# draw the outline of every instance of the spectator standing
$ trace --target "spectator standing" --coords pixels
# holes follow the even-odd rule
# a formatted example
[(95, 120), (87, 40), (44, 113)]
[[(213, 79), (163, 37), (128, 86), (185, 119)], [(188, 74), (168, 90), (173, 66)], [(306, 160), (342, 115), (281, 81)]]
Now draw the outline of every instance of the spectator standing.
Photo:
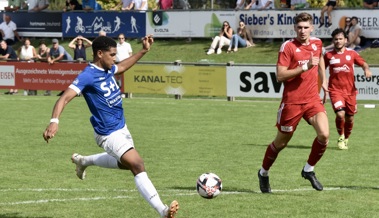
[(91, 41), (84, 37), (79, 35), (70, 42), (68, 46), (69, 46), (69, 48), (73, 49), (74, 53), (74, 60), (86, 61), (86, 49), (89, 47), (91, 47), (92, 43)]
[(228, 49), (228, 53), (230, 53), (232, 51), (233, 45), (234, 47), (233, 51), (236, 52), (237, 52), (239, 47), (250, 47), (254, 45), (250, 32), (250, 31), (247, 30), (244, 22), (240, 20), (239, 25), (239, 26), (236, 34), (233, 34), (231, 42)]
[(147, 0), (133, 0), (134, 6), (134, 10), (140, 11), (144, 11), (148, 10), (148, 4)]
[(21, 1), (23, 0), (8, 0), (8, 6), (4, 7), (4, 10), (8, 12), (11, 12), (20, 10), (22, 7)]
[(35, 49), (33, 45), (32, 46), (29, 38), (25, 38), (23, 41), (23, 45), (19, 48), (18, 52), (18, 56), (19, 60), (26, 61), (30, 61), (36, 58), (37, 58), (37, 54)]
[(378, 7), (378, 0), (363, 0), (363, 7), (367, 9), (373, 9)]
[(18, 58), (17, 54), (16, 53), (12, 47), (8, 45), (6, 41), (5, 40), (1, 40), (0, 45), (0, 59), (3, 60), (11, 59), (12, 60), (17, 60)]
[(358, 23), (358, 18), (354, 16), (352, 17), (351, 18), (351, 25), (349, 30), (348, 39), (348, 46), (346, 46), (352, 49), (353, 49), (357, 47), (359, 48), (360, 47), (361, 39), (361, 33), (362, 29), (360, 25)]
[(296, 130), (298, 124), (302, 118), (312, 125), (317, 135), (312, 144), (311, 152), (305, 165), (301, 172), (301, 176), (305, 179), (309, 180), (313, 188), (319, 191), (323, 190), (323, 186), (317, 179), (314, 172), (314, 168), (325, 152), (329, 138), (329, 131), (328, 120), (324, 106), (320, 100), (318, 83), (318, 79), (321, 79), (325, 99), (327, 88), (327, 82), (325, 78), (325, 65), (322, 53), (322, 43), (320, 39), (310, 36), (314, 28), (312, 15), (305, 13), (300, 13), (294, 19), (294, 29), (297, 35), (295, 38), (284, 42), (280, 48), (279, 53), (277, 67), (277, 80), (284, 83), (284, 87), (282, 101), (278, 110), (277, 122), (276, 125), (278, 130), (274, 141), (267, 147), (261, 168), (258, 173), (260, 189), (262, 193), (270, 193), (271, 189), (269, 181), (269, 170), (278, 156), (279, 152), (287, 146), (293, 135)]
[(45, 40), (41, 40), (39, 43), (39, 47), (37, 52), (37, 56), (38, 60), (43, 62), (47, 62), (47, 58), (50, 51), (50, 48), (47, 47)]
[[(17, 58), (18, 58), (16, 53), (12, 47), (7, 45), (7, 42), (5, 40), (1, 40), (0, 45), (0, 60), (6, 60), (8, 59), (17, 60)], [(5, 94), (9, 94), (11, 95), (19, 93), (17, 89), (10, 89), (9, 91), (4, 93)]]
[(337, 0), (328, 0), (328, 1), (325, 6), (324, 5), (322, 9), (321, 10), (320, 23), (319, 28), (321, 28), (324, 24), (325, 23), (324, 16), (325, 12), (327, 12), (328, 20), (328, 26), (325, 27), (329, 27), (332, 26), (332, 18), (331, 14), (333, 10), (336, 6), (337, 4)]
[(175, 200), (168, 206), (163, 204), (155, 187), (149, 178), (144, 167), (144, 162), (140, 155), (136, 149), (131, 135), (126, 124), (126, 120), (124, 116), (124, 110), (122, 106), (121, 89), (114, 83), (114, 75), (120, 75), (130, 68), (149, 51), (153, 42), (153, 38), (149, 36), (144, 37), (142, 41), (143, 47), (140, 51), (131, 57), (115, 65), (114, 62), (114, 55), (116, 52), (116, 43), (112, 38), (101, 36), (95, 39), (92, 44), (93, 52), (93, 63), (91, 63), (82, 71), (55, 104), (50, 122), (43, 134), (44, 141), (48, 142), (57, 134), (59, 119), (66, 105), (74, 99), (77, 95), (82, 94), (86, 101), (89, 109), (92, 115), (90, 120), (94, 130), (94, 134), (97, 145), (105, 150), (104, 152), (86, 156), (75, 153), (71, 156), (72, 161), (76, 166), (76, 174), (79, 179), (85, 179), (86, 169), (91, 166), (123, 170), (130, 170), (133, 176), (137, 189), (141, 195), (162, 218), (174, 218), (179, 209), (179, 203)]
[[(275, 9), (274, 1), (272, 0), (252, 0), (246, 7), (246, 9), (255, 10), (266, 10)], [(273, 42), (273, 38), (269, 38), (264, 42), (268, 43), (272, 43)], [(260, 40), (259, 38), (258, 40)]]
[(66, 0), (66, 6), (64, 10), (64, 11), (68, 11), (83, 10), (83, 9), (82, 5), (77, 1), (79, 0)]
[(275, 9), (274, 1), (272, 0), (252, 0), (245, 8), (245, 9), (258, 10), (262, 10)]
[(7, 14), (3, 14), (3, 21), (0, 25), (0, 30), (3, 41), (4, 39), (7, 43), (7, 45), (12, 45), (15, 43), (15, 39), (17, 39), (19, 41), (21, 41), (21, 37), (19, 35), (17, 31), (17, 25), (11, 20), (11, 16)]
[(116, 6), (111, 9), (112, 10), (116, 10), (121, 9), (122, 11), (126, 11), (133, 10), (134, 6), (134, 4), (133, 0), (121, 0)]
[(132, 50), (131, 46), (128, 42), (124, 41), (126, 40), (125, 35), (121, 33), (118, 37), (117, 47), (116, 60), (118, 62), (120, 62), (125, 59), (131, 56), (132, 56)]
[(362, 67), (366, 78), (370, 78), (372, 76), (372, 72), (370, 71), (369, 66), (361, 56), (355, 51), (351, 49), (347, 49), (345, 46), (347, 42), (347, 35), (342, 28), (337, 28), (332, 33), (332, 38), (334, 46), (333, 50), (328, 52), (324, 55), (325, 67), (329, 67), (329, 93), (332, 106), (335, 113), (336, 114), (335, 123), (336, 128), (339, 135), (337, 145), (339, 149), (348, 149), (348, 140), (353, 128), (354, 116), (357, 112), (357, 104), (356, 100), (357, 90), (355, 86), (354, 64)]
[[(39, 47), (37, 53), (37, 57), (39, 61), (43, 62), (47, 62), (48, 56), (48, 55), (50, 52), (50, 48), (47, 47), (45, 40), (41, 40), (39, 43)], [(49, 96), (51, 95), (51, 91), (50, 90), (46, 90), (44, 94), (45, 96)]]
[[(49, 64), (53, 64), (56, 62), (63, 61), (61, 60), (71, 61), (73, 60), (70, 54), (65, 50), (63, 46), (59, 45), (59, 43), (58, 39), (54, 39), (53, 38), (52, 43), (53, 44), (48, 54), (47, 61)], [(51, 95), (50, 90), (47, 90), (45, 94), (46, 95)], [(58, 94), (59, 97), (62, 93), (63, 95), (63, 91)]]
[(59, 43), (58, 39), (54, 39), (53, 38), (52, 43), (53, 44), (49, 52), (47, 59), (48, 63), (51, 64), (64, 60), (68, 61), (72, 61), (73, 60), (70, 54), (65, 50), (63, 46), (59, 45)]
[[(23, 44), (18, 50), (18, 58), (21, 62), (22, 61), (34, 62), (34, 59), (37, 58), (37, 54), (35, 49), (34, 46), (32, 46), (29, 38), (24, 38), (23, 43)], [(37, 95), (37, 91), (35, 90), (24, 90), (24, 95)]]
[(166, 10), (173, 9), (173, 0), (156, 0), (156, 5), (154, 9), (152, 10)]
[(235, 10), (240, 10), (245, 9), (245, 0), (236, 0), (236, 5)]
[(100, 4), (98, 4), (96, 0), (82, 0), (82, 6), (83, 10), (88, 11), (93, 11), (102, 10), (102, 8)]
[(48, 0), (28, 0), (26, 1), (28, 5), (28, 11), (31, 12), (38, 12), (46, 10), (49, 6), (49, 4), (50, 4)]
[(216, 54), (221, 54), (222, 52), (222, 47), (226, 45), (227, 46), (229, 46), (233, 35), (233, 30), (230, 26), (229, 22), (228, 21), (224, 21), (219, 33), (219, 35), (214, 38), (210, 47), (208, 51), (207, 50), (207, 55), (209, 55), (215, 53), (216, 48), (217, 50)]

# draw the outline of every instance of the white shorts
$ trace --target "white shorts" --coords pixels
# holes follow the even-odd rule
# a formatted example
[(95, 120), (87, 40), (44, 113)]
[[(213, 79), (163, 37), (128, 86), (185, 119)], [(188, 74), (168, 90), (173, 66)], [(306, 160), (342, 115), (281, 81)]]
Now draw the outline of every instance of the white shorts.
[(131, 135), (126, 125), (125, 126), (125, 127), (112, 133), (109, 135), (103, 136), (105, 135), (100, 135), (95, 132), (94, 134), (95, 138), (97, 144), (104, 149), (107, 153), (115, 158), (119, 161), (123, 154), (132, 148), (134, 148), (134, 143)]

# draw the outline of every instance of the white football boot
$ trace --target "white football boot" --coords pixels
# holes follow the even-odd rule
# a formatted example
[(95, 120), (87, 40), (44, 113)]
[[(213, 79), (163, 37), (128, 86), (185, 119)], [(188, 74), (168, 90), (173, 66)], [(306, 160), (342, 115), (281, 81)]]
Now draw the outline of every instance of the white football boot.
[(71, 158), (72, 162), (76, 164), (76, 175), (77, 175), (79, 179), (84, 180), (86, 175), (86, 171), (84, 170), (88, 167), (87, 166), (83, 166), (83, 156), (79, 154), (75, 153), (74, 153)]

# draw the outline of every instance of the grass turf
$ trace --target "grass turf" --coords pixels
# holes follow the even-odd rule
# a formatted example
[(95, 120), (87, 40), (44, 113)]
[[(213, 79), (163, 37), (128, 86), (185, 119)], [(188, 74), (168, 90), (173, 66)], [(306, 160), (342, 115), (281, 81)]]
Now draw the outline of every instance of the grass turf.
[[(315, 133), (303, 120), (288, 147), (281, 152), (270, 173), (273, 195), (260, 194), (257, 175), (266, 148), (276, 135), (275, 121), (279, 100), (263, 101), (240, 100), (232, 102), (218, 99), (209, 100), (138, 97), (124, 100), (125, 114), (137, 148), (144, 160), (148, 174), (158, 190), (163, 201), (168, 204), (172, 199), (177, 199), (181, 205), (178, 218), (191, 217), (360, 217), (376, 217), (379, 210), (379, 202), (378, 169), (376, 165), (379, 149), (376, 145), (376, 127), (378, 122), (377, 109), (365, 109), (361, 103), (358, 107), (359, 112), (356, 116), (354, 130), (349, 142), (349, 150), (343, 151), (336, 148), (337, 135), (334, 125), (334, 115), (329, 104), (326, 105), (329, 118), (331, 136), (329, 146), (324, 156), (315, 168), (317, 176), (324, 186), (325, 190), (321, 192), (313, 190), (308, 182), (300, 176), (301, 169), (307, 159)], [(0, 161), (2, 167), (0, 181), (0, 217), (8, 218), (87, 217), (159, 217), (142, 198), (136, 190), (131, 172), (90, 167), (86, 180), (82, 181), (77, 178), (70, 157), (74, 151), (86, 155), (103, 151), (95, 145), (89, 120), (89, 112), (82, 97), (76, 98), (67, 106), (60, 119), (60, 131), (48, 145), (43, 141), (42, 134), (50, 118), (52, 108), (57, 98), (56, 96), (8, 96), (0, 95), (1, 106), (0, 121), (2, 151)], [(204, 199), (197, 195), (195, 187), (197, 177), (204, 172), (214, 172), (222, 178), (224, 190), (220, 196), (211, 200)]]

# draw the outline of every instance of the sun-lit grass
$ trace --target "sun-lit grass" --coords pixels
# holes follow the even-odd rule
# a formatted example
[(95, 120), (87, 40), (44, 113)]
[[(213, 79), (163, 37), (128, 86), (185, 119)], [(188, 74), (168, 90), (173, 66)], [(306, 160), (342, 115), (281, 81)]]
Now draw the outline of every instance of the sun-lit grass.
[[(125, 114), (138, 151), (144, 159), (148, 174), (158, 190), (163, 201), (167, 203), (176, 198), (182, 205), (178, 218), (191, 217), (220, 217), (224, 218), (239, 217), (342, 217), (376, 217), (379, 210), (379, 194), (377, 161), (379, 148), (376, 144), (378, 121), (378, 109), (366, 109), (360, 104), (348, 151), (339, 151), (336, 146), (337, 135), (334, 125), (334, 116), (330, 105), (326, 105), (329, 117), (331, 137), (329, 146), (324, 156), (316, 167), (317, 176), (326, 189), (321, 192), (314, 191), (307, 180), (301, 179), (300, 172), (310, 152), (310, 145), (315, 135), (314, 130), (302, 121), (289, 146), (281, 152), (271, 171), (271, 183), (273, 194), (260, 194), (256, 174), (260, 166), (266, 148), (276, 134), (275, 123), (278, 100), (264, 101), (241, 100), (229, 102), (224, 99), (184, 99), (139, 97), (124, 100)], [(8, 96), (0, 95), (1, 108), (0, 119), (1, 138), (0, 217), (12, 218), (113, 217), (158, 217), (156, 213), (140, 196), (135, 187), (133, 178), (130, 172), (105, 169), (94, 167), (89, 168), (87, 179), (83, 181), (77, 179), (69, 156), (75, 151), (85, 155), (103, 152), (94, 142), (92, 129), (89, 123), (89, 113), (83, 98), (79, 96), (68, 105), (60, 119), (60, 131), (48, 145), (42, 140), (42, 133), (51, 117), (51, 110), (58, 97), (30, 96)], [(203, 172), (213, 172), (219, 175), (223, 181), (224, 192), (214, 200), (206, 200), (197, 195), (195, 187), (197, 177)]]

